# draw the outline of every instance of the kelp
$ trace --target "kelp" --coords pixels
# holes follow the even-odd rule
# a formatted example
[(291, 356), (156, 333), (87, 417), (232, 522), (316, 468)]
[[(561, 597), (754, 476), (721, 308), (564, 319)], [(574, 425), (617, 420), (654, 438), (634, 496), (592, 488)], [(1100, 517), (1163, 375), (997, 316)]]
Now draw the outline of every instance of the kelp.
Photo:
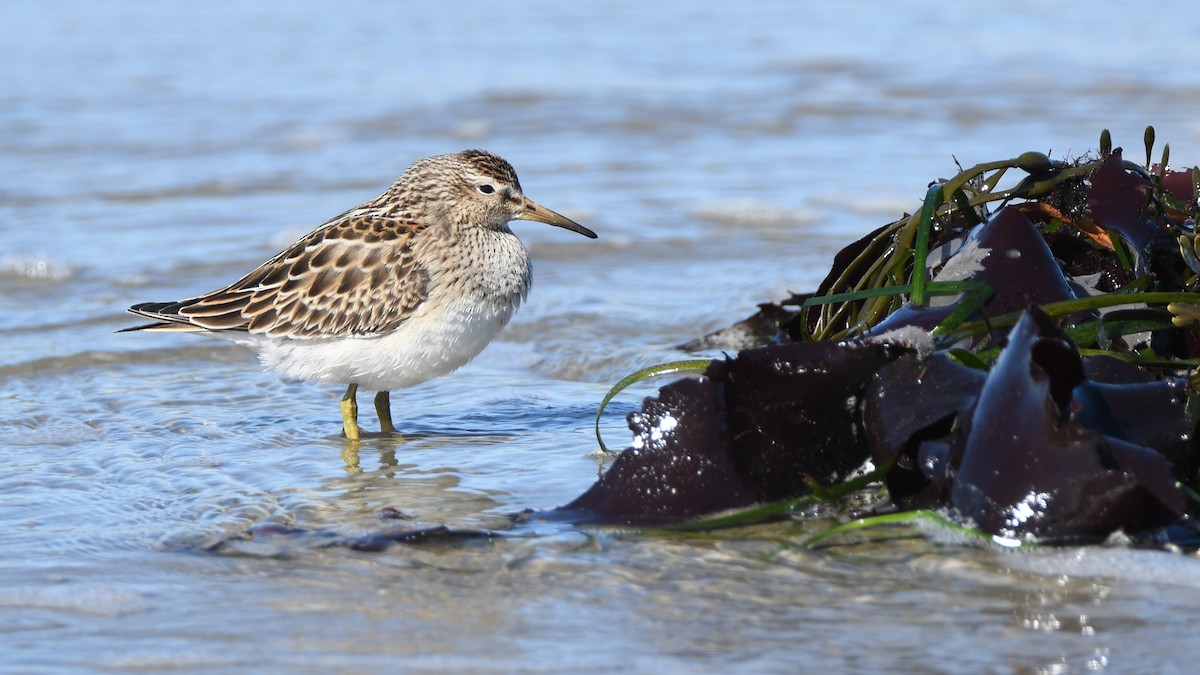
[[(723, 527), (785, 516), (814, 499), (837, 499), (866, 479), (883, 483), (886, 497), (871, 509), (877, 514), (934, 513), (995, 541), (1057, 543), (1099, 541), (1114, 534), (1190, 530), (1200, 465), (1196, 436), (1195, 366), (1200, 363), (1199, 315), (1200, 235), (1196, 231), (1200, 170), (1175, 171), (1150, 162), (1154, 134), (1147, 130), (1145, 166), (1126, 161), (1104, 132), (1098, 157), (1061, 162), (1036, 151), (968, 168), (927, 188), (921, 210), (882, 227), (842, 249), (817, 291), (764, 305), (744, 322), (684, 345), (690, 349), (738, 348), (737, 356), (712, 361), (700, 377), (668, 384), (628, 418), (635, 438), (591, 489), (553, 514), (576, 522), (695, 529)], [(1001, 180), (1014, 169), (1026, 174), (1010, 187), (1000, 188)], [(604, 401), (631, 382), (627, 378)]]
[(647, 399), (641, 411), (629, 416), (635, 439), (593, 487), (561, 510), (576, 522), (606, 522), (627, 525), (661, 525), (720, 511), (789, 498), (810, 478), (828, 484), (841, 482), (860, 469), (869, 457), (869, 448), (860, 430), (860, 403), (874, 371), (909, 350), (901, 344), (806, 342), (748, 350), (731, 359), (712, 361), (701, 378), (682, 380), (663, 388), (657, 398)]
[[(1098, 383), (1088, 377), (1078, 351), (1059, 327), (1037, 308), (1032, 306), (1011, 332), (996, 364), (981, 378), (977, 370), (965, 373), (940, 359), (935, 374), (914, 372), (919, 363), (896, 364), (877, 371), (864, 413), (873, 422), (872, 453), (878, 462), (902, 455), (888, 482), (893, 502), (906, 508), (948, 508), (984, 531), (1003, 538), (1060, 541), (1101, 539), (1118, 530), (1141, 531), (1178, 522), (1187, 510), (1186, 496), (1176, 484), (1168, 457), (1196, 457), (1179, 385), (1167, 380), (1144, 381), (1138, 371), (1128, 386)], [(912, 400), (921, 400), (922, 419), (911, 416)]]

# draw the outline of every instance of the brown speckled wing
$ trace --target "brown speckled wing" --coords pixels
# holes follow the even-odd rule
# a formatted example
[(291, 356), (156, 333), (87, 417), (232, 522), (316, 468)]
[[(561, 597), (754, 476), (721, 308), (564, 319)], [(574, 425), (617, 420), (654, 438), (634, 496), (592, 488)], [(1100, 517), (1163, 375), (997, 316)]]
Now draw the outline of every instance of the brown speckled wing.
[[(243, 331), (282, 337), (309, 338), (380, 334), (393, 330), (412, 314), (426, 298), (429, 273), (415, 261), (412, 250), (414, 238), (423, 227), (402, 221), (371, 215), (346, 216), (315, 231), (230, 286), (199, 297), (172, 303), (148, 303), (131, 308), (135, 313), (172, 324), (183, 324), (214, 331)], [(145, 328), (172, 328), (154, 325)]]

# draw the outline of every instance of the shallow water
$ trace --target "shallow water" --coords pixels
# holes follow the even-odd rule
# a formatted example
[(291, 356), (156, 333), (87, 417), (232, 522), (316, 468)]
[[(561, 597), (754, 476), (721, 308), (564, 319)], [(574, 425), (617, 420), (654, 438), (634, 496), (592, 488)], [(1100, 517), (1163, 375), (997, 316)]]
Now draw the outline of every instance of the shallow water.
[[(1200, 77), (1194, 67), (1196, 16), (1189, 3), (1157, 3), (1152, 19), (1137, 7), (1023, 0), (993, 10), (924, 1), (891, 8), (856, 2), (802, 9), (789, 2), (711, 5), (655, 2), (389, 7), (355, 1), (290, 5), (15, 2), (0, 6), (0, 38), (9, 52), (0, 87), (0, 457), (0, 665), (13, 671), (94, 670), (515, 671), (846, 670), (1011, 671), (1170, 670), (1186, 664), (1200, 592), (1200, 563), (1193, 557), (1105, 548), (1017, 553), (966, 546), (940, 535), (808, 552), (779, 546), (801, 536), (786, 524), (708, 538), (636, 536), (535, 523), (511, 528), (510, 513), (560, 506), (589, 487), (599, 469), (590, 419), (609, 385), (637, 368), (681, 356), (672, 346), (752, 313), (755, 303), (816, 286), (836, 249), (918, 204), (927, 182), (963, 166), (1035, 150), (1074, 155), (1094, 148), (1103, 127), (1138, 160), (1145, 124), (1154, 124), (1176, 165), (1200, 163)], [(236, 347), (195, 337), (112, 333), (129, 322), (124, 306), (204, 292), (235, 278), (329, 216), (376, 195), (416, 158), (482, 145), (512, 160), (529, 195), (600, 232), (595, 242), (533, 223), (514, 224), (535, 257), (535, 290), (512, 324), (476, 361), (453, 375), (392, 397), (405, 439), (369, 437), (355, 453), (340, 439), (336, 390), (281, 382)], [(392, 528), (441, 526), (495, 530), (497, 537), (359, 552), (326, 544)], [(615, 402), (603, 428), (612, 446), (628, 438), (620, 416), (638, 404), (632, 392)]]

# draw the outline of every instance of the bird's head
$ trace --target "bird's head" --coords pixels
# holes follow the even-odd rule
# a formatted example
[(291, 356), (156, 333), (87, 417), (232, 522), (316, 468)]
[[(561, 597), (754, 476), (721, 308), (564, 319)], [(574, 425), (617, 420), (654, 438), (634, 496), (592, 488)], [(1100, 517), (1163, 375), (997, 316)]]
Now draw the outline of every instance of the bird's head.
[(422, 209), (427, 217), (462, 228), (479, 227), (497, 230), (507, 230), (507, 224), (514, 220), (536, 221), (563, 228), (595, 239), (597, 235), (593, 231), (560, 214), (538, 204), (524, 195), (515, 171), (509, 162), (494, 154), (481, 150), (466, 150), (459, 153), (429, 157), (416, 163), (405, 172), (392, 189), (423, 196)]

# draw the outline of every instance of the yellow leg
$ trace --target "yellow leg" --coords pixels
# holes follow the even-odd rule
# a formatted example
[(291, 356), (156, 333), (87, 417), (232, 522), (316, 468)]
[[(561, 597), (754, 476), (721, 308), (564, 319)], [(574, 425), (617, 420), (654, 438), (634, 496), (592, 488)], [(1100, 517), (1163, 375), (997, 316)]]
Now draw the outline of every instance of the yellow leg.
[(357, 388), (357, 384), (350, 384), (344, 396), (341, 401), (341, 409), (343, 421), (343, 427), (344, 433), (347, 439), (353, 441), (358, 441), (360, 437), (360, 429), (357, 422), (357, 415), (358, 411), (356, 399)]
[(390, 393), (387, 391), (379, 391), (375, 398), (375, 406), (382, 433), (394, 433), (396, 432), (391, 415), (390, 406)]

